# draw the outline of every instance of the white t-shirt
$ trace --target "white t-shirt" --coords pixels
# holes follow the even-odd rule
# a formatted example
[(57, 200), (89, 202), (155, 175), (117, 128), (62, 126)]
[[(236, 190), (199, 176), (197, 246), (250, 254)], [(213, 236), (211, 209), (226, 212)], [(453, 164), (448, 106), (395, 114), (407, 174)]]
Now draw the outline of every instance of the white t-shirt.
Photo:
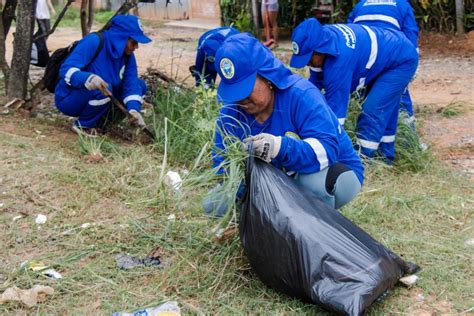
[(47, 0), (39, 0), (37, 1), (36, 12), (36, 19), (50, 19), (50, 14), (49, 9), (47, 4)]

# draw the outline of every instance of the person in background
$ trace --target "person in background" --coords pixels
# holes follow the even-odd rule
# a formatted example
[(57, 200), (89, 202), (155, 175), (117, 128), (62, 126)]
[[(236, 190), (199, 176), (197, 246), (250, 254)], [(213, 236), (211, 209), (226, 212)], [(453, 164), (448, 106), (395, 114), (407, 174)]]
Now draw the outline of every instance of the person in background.
[(398, 115), (401, 95), (412, 78), (416, 70), (418, 62), (418, 55), (414, 46), (401, 32), (389, 29), (370, 27), (363, 25), (349, 24), (321, 25), (316, 19), (311, 18), (298, 25), (292, 35), (293, 54), (290, 63), (291, 67), (300, 68), (310, 65), (310, 76), (309, 80), (319, 88), (325, 88), (325, 99), (338, 118), (340, 123), (344, 124), (346, 118), (350, 94), (365, 87), (366, 97), (362, 106), (362, 110), (358, 118), (356, 134), (358, 146), (362, 155), (368, 158), (372, 158), (378, 153), (387, 164), (392, 164), (395, 156), (395, 137), (397, 130)]
[(217, 72), (214, 66), (215, 54), (218, 49), (226, 39), (236, 34), (240, 33), (237, 29), (230, 27), (221, 27), (219, 28), (213, 29), (206, 32), (199, 38), (195, 63), (196, 64), (189, 68), (195, 78), (196, 86), (203, 84), (205, 88), (207, 88), (214, 84), (217, 76)]
[(271, 49), (278, 48), (278, 37), (279, 33), (278, 24), (277, 17), (278, 19), (279, 5), (278, 0), (262, 0), (261, 8), (261, 12), (265, 30), (266, 36), (266, 40), (265, 45)]
[(51, 14), (54, 16), (57, 14), (51, 2), (51, 0), (37, 0), (36, 11), (35, 15), (38, 26), (38, 30), (35, 36), (38, 35), (47, 34), (50, 32), (51, 28), (51, 22), (50, 24)]
[(111, 97), (112, 95), (124, 103), (128, 111), (135, 119), (136, 124), (144, 127), (144, 121), (140, 113), (143, 97), (146, 91), (146, 85), (144, 81), (138, 78), (136, 60), (133, 52), (138, 48), (138, 43), (148, 43), (152, 40), (144, 34), (142, 26), (138, 18), (131, 15), (117, 15), (112, 20), (111, 27), (101, 33), (91, 33), (80, 41), (61, 66), (59, 74), (60, 78), (55, 90), (55, 103), (59, 111), (69, 116), (78, 117), (71, 128), (75, 133), (91, 136), (96, 134), (95, 128), (101, 125), (112, 107)]
[[(218, 98), (223, 104), (216, 122), (215, 147), (213, 154), (213, 165), (217, 173), (225, 172), (225, 147), (224, 136), (234, 136), (249, 146), (252, 155), (278, 168), (294, 174), (297, 182), (311, 191), (329, 205), (339, 208), (351, 201), (360, 191), (364, 177), (364, 167), (348, 136), (329, 107), (320, 91), (309, 82), (298, 75), (294, 74), (277, 59), (255, 38), (247, 33), (241, 33), (226, 40), (216, 55), (215, 65), (221, 79), (218, 89)], [(204, 201), (204, 208), (207, 213), (216, 213), (221, 215), (227, 207), (220, 202), (225, 198), (218, 196), (213, 196), (211, 191)]]
[[(389, 28), (404, 33), (405, 35), (416, 48), (419, 53), (418, 44), (418, 28), (414, 14), (413, 9), (408, 0), (360, 0), (349, 15), (347, 21), (349, 23), (362, 24), (371, 27)], [(412, 102), (407, 86), (401, 97), (400, 111), (407, 113), (407, 117), (404, 123), (415, 129), (415, 121)]]

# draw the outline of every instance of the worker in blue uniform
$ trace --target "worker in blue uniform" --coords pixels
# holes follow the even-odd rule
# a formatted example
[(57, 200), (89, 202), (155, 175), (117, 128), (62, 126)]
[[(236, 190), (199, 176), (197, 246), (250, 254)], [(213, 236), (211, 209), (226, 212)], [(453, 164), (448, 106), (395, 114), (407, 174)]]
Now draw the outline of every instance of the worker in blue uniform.
[(217, 72), (214, 66), (215, 54), (225, 40), (231, 36), (240, 33), (237, 29), (230, 27), (222, 27), (213, 29), (206, 32), (199, 38), (195, 63), (190, 69), (196, 81), (196, 87), (203, 83), (205, 87), (208, 87), (215, 82), (217, 76)]
[[(219, 100), (223, 103), (216, 124), (215, 147), (213, 154), (214, 166), (217, 173), (224, 173), (226, 145), (222, 138), (231, 135), (248, 144), (253, 143), (247, 148), (252, 148), (251, 154), (276, 167), (295, 174), (295, 178), (298, 183), (311, 191), (331, 206), (339, 208), (353, 199), (360, 190), (364, 179), (362, 162), (354, 149), (348, 136), (329, 107), (320, 91), (309, 82), (298, 75), (294, 74), (272, 55), (269, 49), (248, 33), (241, 33), (226, 40), (216, 55), (215, 65), (221, 79), (217, 92)], [(203, 204), (209, 213), (216, 209), (216, 204), (223, 199), (218, 197), (212, 200), (208, 197)]]
[(389, 165), (394, 159), (394, 145), (397, 128), (399, 105), (401, 95), (415, 73), (418, 61), (418, 55), (412, 43), (400, 32), (389, 29), (373, 28), (363, 25), (349, 24), (321, 25), (316, 19), (312, 18), (305, 21), (296, 27), (292, 36), (293, 53), (290, 63), (292, 67), (299, 68), (310, 65), (310, 81), (320, 88), (324, 88), (326, 101), (343, 125), (345, 120), (348, 104), (351, 93), (365, 87), (366, 91), (366, 98), (362, 106), (362, 111), (358, 118), (357, 125), (357, 141), (361, 152), (365, 157), (372, 158), (378, 151)]
[[(144, 81), (138, 78), (136, 60), (133, 52), (138, 48), (138, 43), (148, 43), (152, 40), (144, 34), (142, 26), (138, 18), (131, 15), (118, 15), (112, 19), (111, 27), (101, 33), (102, 38), (96, 33), (91, 33), (80, 41), (61, 66), (59, 74), (60, 78), (55, 90), (55, 102), (58, 110), (69, 116), (78, 117), (72, 128), (77, 133), (92, 136), (99, 123), (105, 118), (112, 106), (111, 96), (123, 101), (128, 111), (134, 118), (137, 125), (145, 125), (140, 112), (146, 88)], [(100, 49), (97, 55), (94, 54)]]
[[(416, 48), (418, 53), (418, 28), (414, 14), (413, 9), (408, 0), (360, 0), (349, 15), (347, 21), (348, 23), (363, 24), (371, 27), (390, 28), (402, 32)], [(407, 87), (403, 93), (401, 99), (400, 110), (407, 113), (406, 123), (410, 126), (414, 127), (414, 117), (412, 101)]]

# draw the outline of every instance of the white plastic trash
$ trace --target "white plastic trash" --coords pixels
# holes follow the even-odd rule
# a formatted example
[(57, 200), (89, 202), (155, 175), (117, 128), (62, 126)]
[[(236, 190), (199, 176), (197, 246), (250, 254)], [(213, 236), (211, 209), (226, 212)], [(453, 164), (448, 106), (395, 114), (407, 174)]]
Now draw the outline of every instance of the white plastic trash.
[(38, 214), (35, 221), (36, 223), (36, 224), (40, 225), (45, 224), (47, 220), (47, 216), (42, 214)]
[(179, 191), (181, 187), (182, 183), (182, 180), (179, 174), (179, 173), (172, 171), (168, 171), (165, 176), (164, 179), (164, 183), (169, 187), (175, 190), (175, 191)]

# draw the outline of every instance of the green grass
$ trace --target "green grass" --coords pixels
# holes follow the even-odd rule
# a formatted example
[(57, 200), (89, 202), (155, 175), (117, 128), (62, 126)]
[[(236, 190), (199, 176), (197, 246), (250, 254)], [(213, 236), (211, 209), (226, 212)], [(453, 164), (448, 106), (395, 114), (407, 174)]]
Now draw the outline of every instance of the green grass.
[(444, 107), (442, 107), (439, 111), (442, 116), (447, 118), (454, 117), (459, 115), (464, 112), (464, 107), (462, 103), (453, 101)]
[[(80, 28), (80, 9), (75, 7), (70, 6), (66, 12), (66, 13), (60, 22), (59, 26), (64, 27), (73, 27)], [(94, 13), (94, 23), (100, 26), (104, 25), (114, 14), (116, 12), (112, 11), (104, 10), (100, 9), (96, 9)], [(62, 9), (61, 5), (54, 8), (56, 9), (57, 15), (51, 19), (51, 25), (53, 25)]]
[[(56, 291), (54, 295), (36, 307), (29, 310), (15, 304), (0, 305), (0, 314), (102, 314), (156, 305), (171, 299), (177, 300), (185, 314), (325, 314), (320, 308), (287, 297), (268, 288), (253, 274), (236, 237), (221, 245), (212, 241), (213, 231), (222, 221), (203, 216), (201, 198), (217, 180), (210, 175), (210, 151), (217, 108), (212, 92), (200, 91), (196, 93), (171, 90), (155, 91), (156, 114), (148, 119), (160, 137), (156, 144), (147, 146), (120, 143), (109, 138), (87, 141), (68, 134), (65, 128), (50, 123), (7, 116), (1, 118), (0, 137), (0, 202), (5, 204), (0, 210), (0, 281), (0, 292), (11, 286), (26, 288), (36, 284), (51, 285)], [(472, 235), (473, 184), (435, 159), (428, 159), (422, 169), (412, 169), (401, 166), (390, 168), (375, 164), (368, 167), (366, 183), (361, 194), (341, 211), (383, 244), (423, 268), (417, 288), (412, 291), (398, 287), (369, 311), (369, 315), (376, 315), (408, 312), (417, 302), (414, 293), (422, 292), (431, 311), (444, 300), (452, 304), (452, 313), (466, 311), (472, 306), (472, 280), (474, 276), (471, 259), (472, 247), (465, 243)], [(129, 271), (117, 270), (113, 255), (122, 252), (144, 257), (158, 245), (164, 248), (164, 269), (140, 268)], [(61, 281), (53, 281), (32, 272), (20, 269), (20, 262), (33, 259), (40, 260), (60, 271), (64, 277)], [(162, 175), (169, 170), (180, 171), (185, 168), (190, 171), (182, 190), (177, 194), (161, 183)], [(33, 223), (37, 213), (48, 215), (48, 222), (39, 228)], [(98, 163), (89, 163), (88, 158), (91, 152), (98, 152), (106, 159)], [(11, 219), (22, 212), (29, 215), (15, 222)], [(80, 227), (83, 223), (93, 223), (87, 230)], [(167, 220), (170, 214), (177, 216), (174, 222)]]

